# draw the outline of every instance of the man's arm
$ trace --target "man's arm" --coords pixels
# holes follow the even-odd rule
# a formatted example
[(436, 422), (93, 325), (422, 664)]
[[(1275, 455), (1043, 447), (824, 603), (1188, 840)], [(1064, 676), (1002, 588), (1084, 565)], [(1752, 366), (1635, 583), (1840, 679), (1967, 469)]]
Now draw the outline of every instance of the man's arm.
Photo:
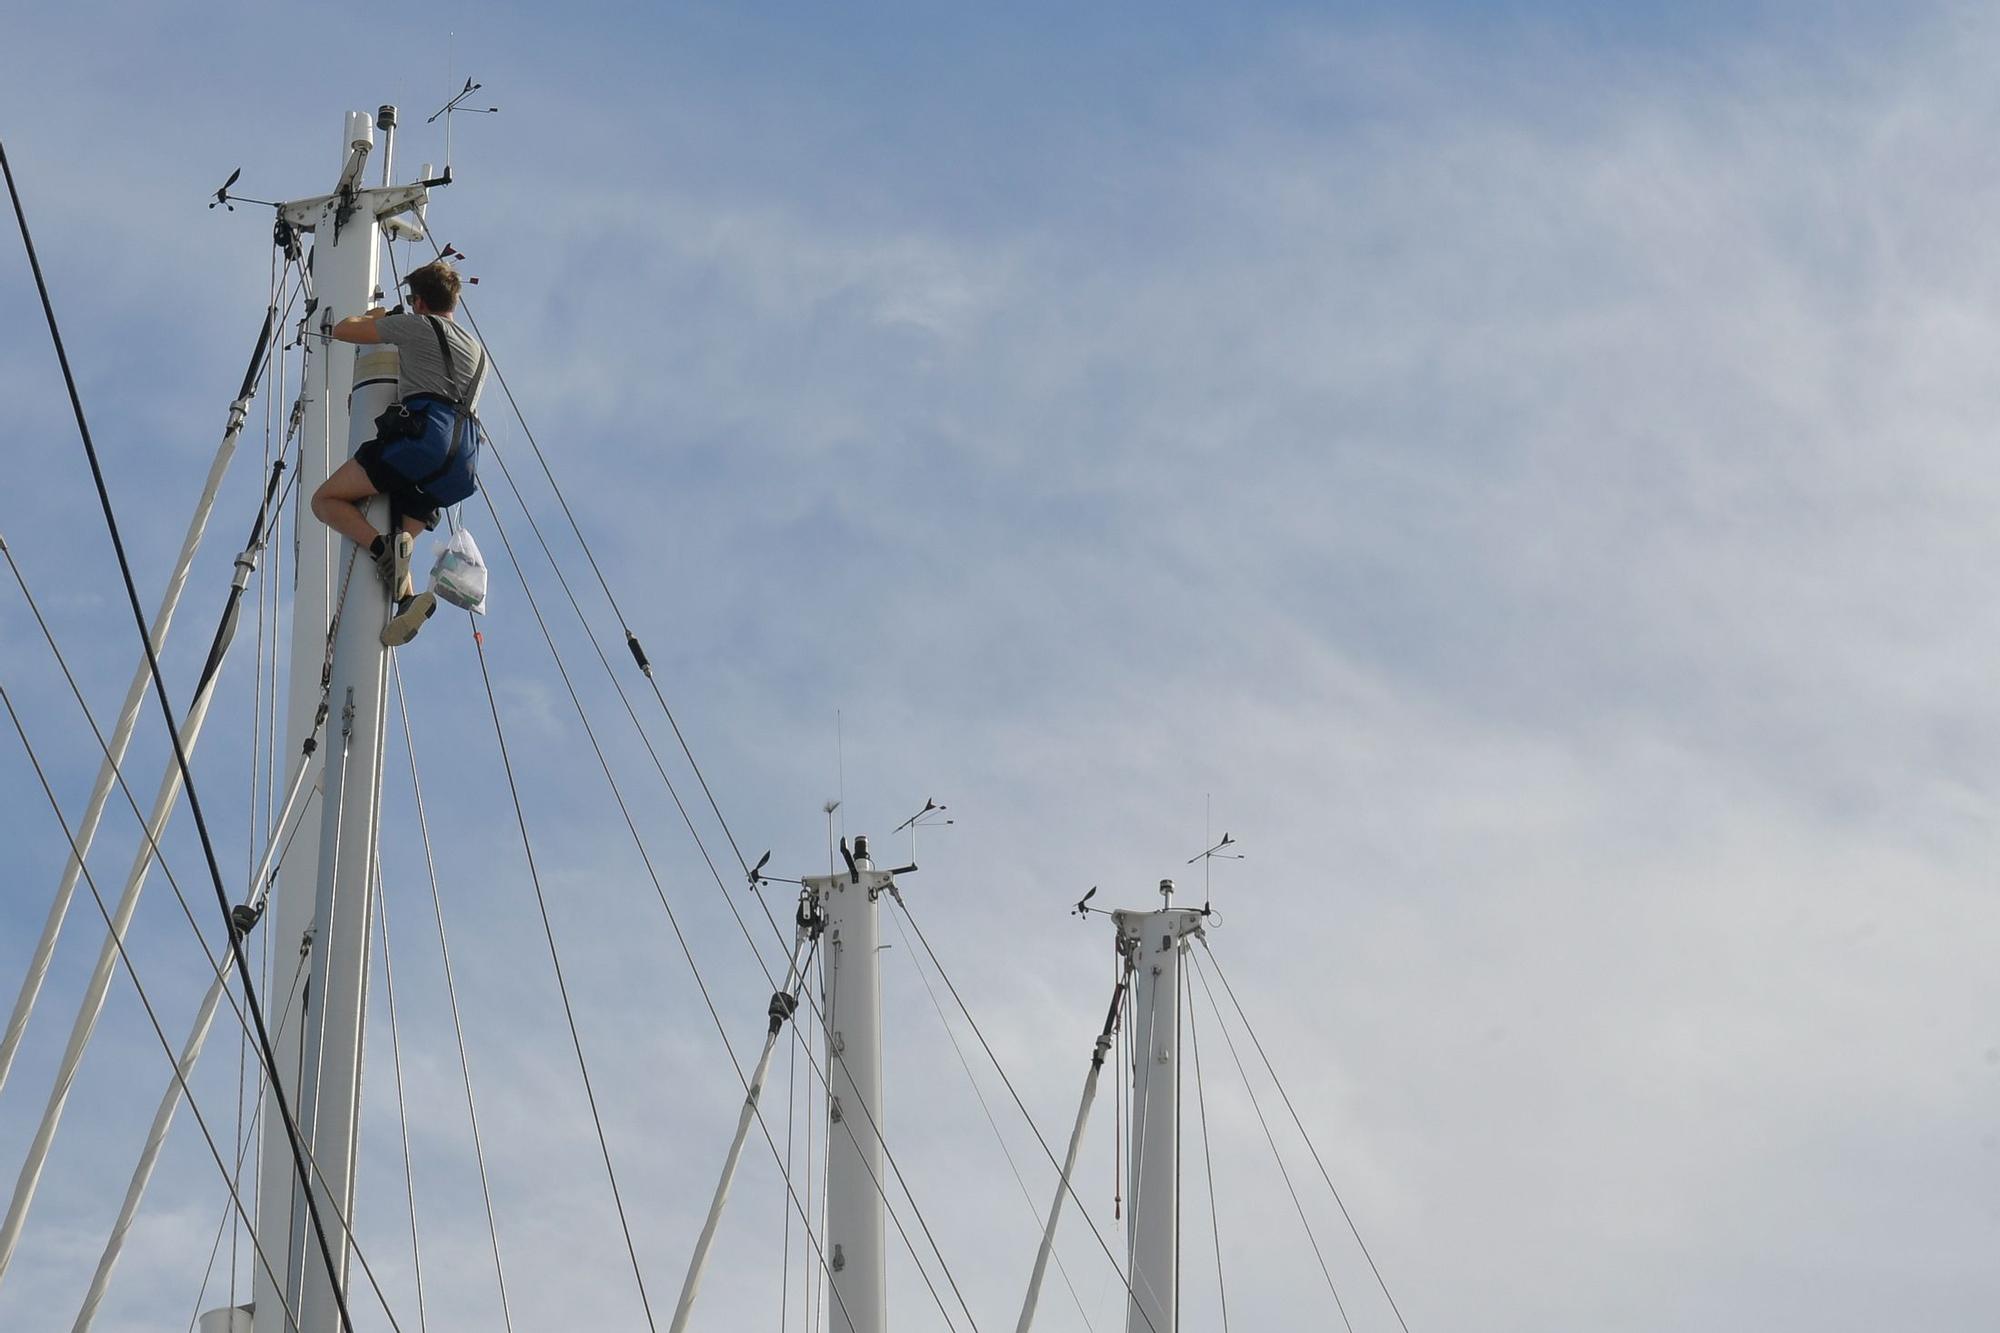
[(382, 342), (376, 322), (389, 312), (380, 307), (374, 307), (364, 314), (347, 318), (337, 322), (330, 333), (334, 339), (356, 344), (376, 344)]

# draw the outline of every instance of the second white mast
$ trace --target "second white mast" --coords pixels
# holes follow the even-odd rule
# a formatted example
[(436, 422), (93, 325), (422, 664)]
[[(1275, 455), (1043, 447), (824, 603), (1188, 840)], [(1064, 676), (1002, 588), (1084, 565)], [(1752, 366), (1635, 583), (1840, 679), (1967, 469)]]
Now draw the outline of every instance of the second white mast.
[[(1119, 933), (1119, 947), (1131, 964), (1133, 1082), (1128, 1232), (1130, 1289), (1126, 1333), (1178, 1333), (1178, 1302), (1180, 1022), (1180, 959), (1192, 939), (1203, 932), (1204, 913), (1200, 909), (1167, 907), (1150, 913), (1123, 909), (1112, 914)], [(1162, 897), (1170, 904), (1172, 881), (1161, 881)]]
[(893, 884), (890, 873), (873, 868), (865, 838), (857, 837), (848, 872), (806, 879), (825, 912), (824, 954), (826, 977), (824, 1004), (829, 1099), (826, 1250), (831, 1295), (829, 1316), (832, 1333), (886, 1333), (885, 1217), (886, 1157), (883, 1141), (879, 896)]

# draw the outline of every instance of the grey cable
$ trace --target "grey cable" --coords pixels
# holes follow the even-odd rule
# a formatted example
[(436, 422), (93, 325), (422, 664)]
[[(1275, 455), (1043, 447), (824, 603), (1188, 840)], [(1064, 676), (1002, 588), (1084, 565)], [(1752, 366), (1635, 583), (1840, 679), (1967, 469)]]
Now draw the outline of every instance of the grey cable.
[(1254, 1027), (1249, 1021), (1226, 976), (1204, 938), (1203, 947), (1237, 1014), (1255, 1047), (1324, 1180), (1333, 1196), (1376, 1280), (1404, 1333), (1409, 1333), (1408, 1327), (1374, 1260), (1310, 1136), (1307, 1132)]
[[(124, 944), (111, 929), (111, 914), (88, 868), (83, 866), (82, 874), (116, 947), (119, 958), (132, 982), (163, 1051), (228, 1190), (233, 1204), (240, 1214), (244, 1211), (242, 1200), (207, 1122), (183, 1075), (171, 1044)], [(4, 684), (0, 684), (0, 703), (4, 705), (69, 846), (75, 853), (76, 843), (38, 756)], [(257, 1253), (267, 1272), (276, 1281), (268, 1256), (259, 1244)], [(297, 1321), (287, 1305), (286, 1314), (296, 1329)]]
[[(900, 894), (892, 894), (893, 900), (903, 912), (924, 950), (961, 1011), (1049, 1160), (1060, 1176), (1062, 1167), (982, 1031)], [(1093, 1234), (1129, 1297), (1137, 1299), (1129, 1274), (1120, 1266), (1113, 1252), (1077, 1194), (1073, 1183), (1064, 1179), (1064, 1188), (1089, 1224)], [(1158, 1330), (1141, 1303), (1137, 1308), (1151, 1330)]]
[[(1290, 1174), (1255, 1092), (1249, 1081), (1229, 1029), (1225, 1026), (1221, 1028), (1227, 1046), (1243, 1080), (1253, 1107), (1327, 1284), (1346, 1327), (1352, 1333), (1353, 1327)], [(1195, 973), (1210, 996), (1211, 1006), (1214, 1002), (1206, 977), (1194, 955), (1189, 954), (1190, 961), (1195, 962)]]
[(473, 639), (494, 725), (498, 747), (523, 843), (523, 847), (555, 973), (559, 994), (576, 1056), (604, 1164), (647, 1325), (658, 1333), (618, 1183), (561, 963), (546, 900), (534, 858), (531, 841), (483, 649), (483, 636), (475, 629)]
[(1198, 1114), (1201, 1132), (1204, 1163), (1208, 1189), (1208, 1198), (1215, 1252), (1217, 1278), (1223, 1333), (1229, 1333), (1229, 1320), (1211, 1149), (1206, 1110), (1205, 1086), (1199, 1049), (1199, 1021), (1191, 1004), (1188, 1010), (1190, 1040), (1196, 1074)]
[(439, 939), (448, 1003), (456, 1040), (477, 1169), (481, 1187), (505, 1330), (512, 1333), (511, 1313), (491, 1191), (469, 1067), (469, 1061), (448, 946), (432, 844), (430, 838), (399, 662), (393, 654), (391, 660), (416, 810)]
[[(917, 961), (901, 919), (891, 916), (893, 921), (937, 1015), (986, 1120), (1039, 1229), (1046, 1223), (998, 1126), (990, 1106), (972, 1071), (970, 1064), (947, 1018), (928, 975)], [(1051, 1252), (1058, 1270), (1087, 1329), (1094, 1331), (1094, 1326), (1070, 1278), (1059, 1254)]]
[(411, 1236), (412, 1259), (420, 1333), (427, 1333), (426, 1313), (420, 1235), (414, 1191), (414, 1178), (400, 1046), (400, 1034), (394, 977), (387, 896), (378, 859), (373, 881), (383, 953), (383, 964), (390, 1029), (391, 1052)]

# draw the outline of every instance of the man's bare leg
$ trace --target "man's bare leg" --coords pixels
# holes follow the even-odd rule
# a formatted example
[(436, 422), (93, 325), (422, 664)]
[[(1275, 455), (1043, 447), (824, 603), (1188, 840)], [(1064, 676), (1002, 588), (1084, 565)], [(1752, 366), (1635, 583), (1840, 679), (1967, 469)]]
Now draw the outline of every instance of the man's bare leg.
[(311, 509), (315, 517), (366, 551), (380, 535), (361, 511), (358, 503), (379, 494), (359, 463), (350, 459), (340, 465), (314, 493), (311, 500)]

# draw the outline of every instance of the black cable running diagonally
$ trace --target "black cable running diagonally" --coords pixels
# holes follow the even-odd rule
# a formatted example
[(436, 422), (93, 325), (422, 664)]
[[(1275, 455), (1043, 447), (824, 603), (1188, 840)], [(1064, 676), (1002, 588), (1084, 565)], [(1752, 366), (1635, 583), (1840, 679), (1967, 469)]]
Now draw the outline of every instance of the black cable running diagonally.
[[(743, 871), (748, 874), (748, 864), (685, 737), (665, 697), (618, 601), (525, 418), (497, 361), (493, 359), (488, 348), (489, 365), (528, 441), (572, 530), (580, 545), (614, 614), (618, 618), (636, 662), (649, 682), (658, 702), (670, 725)], [(473, 313), (467, 308), (465, 312), (469, 326), (485, 342)], [(443, 258), (443, 251), (432, 237), (432, 245), (439, 258)]]
[[(112, 929), (112, 915), (88, 868), (78, 856), (82, 876), (98, 908), (120, 960), (137, 993), (182, 1094), (196, 1120), (237, 1213), (245, 1214), (243, 1202), (219, 1147), (180, 1068), (171, 1043), (121, 938)], [(5, 685), (0, 683), (0, 702), (7, 712), (73, 854), (78, 851), (76, 841)], [(260, 1243), (256, 1251), (266, 1273), (283, 1290)], [(294, 1330), (298, 1329), (298, 1320), (287, 1305), (284, 1310)]]
[(1198, 1112), (1212, 1232), (1223, 1333), (1228, 1333), (1229, 1321), (1212, 1158), (1206, 1108), (1205, 1086), (1199, 1048), (1199, 1025), (1197, 1011), (1188, 1005), (1188, 1030), (1196, 1076)]
[[(916, 960), (914, 951), (907, 948), (909, 939), (900, 919), (892, 916), (895, 925), (944, 1030), (948, 1040), (993, 1134), (1038, 1228), (1047, 1225), (1015, 1161), (955, 1032), (951, 1028), (928, 974)], [(1094, 1333), (1094, 1327), (1060, 1255), (1052, 1252), (1060, 1275), (1089, 1333)]]
[[(663, 886), (618, 783), (601, 746), (578, 691), (558, 648), (523, 568), (519, 556), (506, 532), (505, 526), (500, 522), (497, 510), (492, 504), (490, 496), (485, 496), (488, 512), (510, 560), (538, 627), (550, 651), (590, 743), (604, 773), (618, 807), (639, 852), (668, 918), (669, 923), (687, 961), (707, 1008), (725, 1047), (726, 1052), (739, 1081), (748, 1089), (747, 1081), (733, 1048), (729, 1044), (726, 1027), (715, 1004), (706, 982), (694, 958), (691, 946), (680, 926), (677, 915), (667, 897)], [(900, 1170), (894, 1156), (884, 1143), (884, 1155), (911, 1206), (939, 1264), (945, 1271), (947, 1281), (959, 1299), (961, 1309), (965, 1310), (967, 1320), (972, 1319), (969, 1309), (945, 1261), (925, 1218)], [(894, 1222), (899, 1236), (910, 1255), (934, 1300), (950, 1325), (950, 1315), (944, 1311), (942, 1299), (917, 1253), (916, 1249), (881, 1180), (874, 1178), (871, 1168), (871, 1182), (888, 1207), (890, 1219)], [(768, 1125), (764, 1120), (761, 1108), (755, 1113), (761, 1130), (782, 1171), (784, 1162), (779, 1156)], [(764, 967), (761, 951), (757, 950), (739, 914), (736, 919), (746, 939), (758, 956), (760, 968)], [(814, 1073), (825, 1083), (825, 1075), (808, 1049), (807, 1056)], [(683, 816), (687, 821), (687, 813), (669, 779), (667, 786)], [(870, 1130), (880, 1139), (879, 1127), (875, 1126), (870, 1114)], [(807, 1003), (817, 1012), (817, 1000), (808, 994)], [(818, 1246), (815, 1240), (815, 1252), (821, 1263), (825, 1265), (825, 1255), (818, 1252)], [(570, 599), (580, 618), (582, 614), (572, 592)], [(534, 522), (523, 501), (522, 506), (532, 527)], [(549, 554), (545, 539), (542, 544), (545, 555)], [(847, 1131), (852, 1137), (854, 1133), (852, 1126), (847, 1126)], [(712, 861), (708, 863), (712, 874), (715, 870)], [(716, 876), (718, 888), (722, 888), (720, 877)], [(556, 571), (559, 581), (562, 577), (558, 566)], [(694, 832), (692, 822), (688, 820), (690, 832)], [(634, 726), (638, 726), (638, 719), (633, 715)], [(516, 500), (522, 499), (516, 487)], [(789, 1176), (787, 1176), (787, 1188), (791, 1191)], [(864, 1114), (868, 1114), (867, 1107), (863, 1103)], [(698, 833), (695, 833), (698, 846), (700, 841)], [(603, 661), (603, 653), (599, 651), (599, 659)], [(771, 919), (766, 903), (767, 919)], [(764, 968), (768, 980), (769, 975), (768, 968)], [(608, 673), (610, 667), (607, 661), (605, 665)], [(630, 715), (630, 705), (627, 701), (627, 710)], [(622, 687), (618, 691), (623, 698)], [(645, 732), (640, 728), (642, 739)], [(735, 912), (732, 901), (731, 910)], [(662, 768), (663, 780), (665, 774)]]
[(437, 928), (447, 997), (457, 1046), (476, 1163), (485, 1210), (505, 1333), (514, 1333), (494, 1209), (462, 1023), (441, 902), (435, 862), (414, 748), (414, 741), (399, 663), (392, 655), (391, 661), (407, 757), (409, 761), (414, 800)]
[[(488, 439), (486, 447), (500, 467), (528, 524), (585, 632), (585, 636), (612, 683), (639, 738), (661, 778), (676, 809), (688, 830), (723, 899), (745, 940), (752, 949), (767, 986), (775, 988), (777, 981), (728, 890), (677, 788), (667, 773), (649, 735), (640, 721), (605, 653), (589, 630), (588, 620), (551, 550), (523, 496), (515, 484), (499, 449)], [(574, 686), (555, 646), (554, 640), (527, 578), (525, 569), (500, 519), (490, 494), (482, 489), (481, 497), (506, 550), (543, 635), (547, 641), (587, 731), (592, 730)]]
[(1204, 949), (1236, 1012), (1264, 1065), (1336, 1202), (1377, 1283), (1404, 1333), (1409, 1333), (1409, 1329), (1375, 1262), (1309, 1134), (1282, 1083), (1255, 1029), (1250, 1023), (1225, 974), (1204, 940)]
[[(489, 499), (488, 509), (522, 587), (532, 613), (557, 666), (622, 815), (639, 850), (674, 933), (688, 963), (737, 1079), (748, 1096), (750, 1085), (728, 1037), (726, 1027), (657, 874), (618, 783), (593, 728), (515, 552)], [(760, 1106), (755, 1113), (762, 1135), (784, 1175), (788, 1194), (803, 1218), (805, 1214)], [(827, 1259), (815, 1240), (813, 1249), (823, 1269)], [(481, 665), (484, 672), (483, 640), (475, 629), (475, 643), (479, 645)], [(488, 682), (489, 707), (495, 711), (497, 728), (497, 704)]]
[[(4, 175), (73, 410), (157, 698), (182, 777), (192, 820), (196, 827), (244, 993), (244, 1000), (257, 1030), (260, 1057), (274, 1074), (272, 1089), (300, 1181), (311, 1178), (305, 1151), (294, 1115), (275, 1076), (277, 1061), (255, 990), (254, 977), (237, 933), (228, 928), (231, 906), (175, 715), (148, 629), (101, 466), (89, 428), (4, 144), (0, 144), (0, 173)], [(344, 1333), (353, 1333), (354, 1327), (340, 1273), (313, 1190), (304, 1190), (310, 1218)]]
[[(1353, 1333), (1353, 1327), (1317, 1239), (1269, 1124), (1249, 1082), (1246, 1071), (1227, 1027), (1220, 1028), (1230, 1053), (1249, 1094), (1252, 1106), (1294, 1205), (1328, 1287), (1349, 1333)], [(1209, 996), (1212, 1008), (1217, 1007), (1198, 958), (1189, 954), (1195, 973)]]
[(516, 816), (524, 851), (556, 977), (559, 992), (624, 1239), (648, 1328), (657, 1330), (608, 1145), (568, 991), (560, 957), (526, 822), (484, 653), (483, 635), (475, 629), (473, 639), (496, 733), (496, 739)]
[[(238, 1126), (232, 1181), (240, 1192), (242, 1169), (250, 1148), (255, 1141), (262, 1113), (262, 1102), (267, 1080), (260, 1068), (256, 1091), (256, 1104), (246, 1125)], [(219, 1249), (221, 1237), (235, 1215), (230, 1207), (225, 1205), (217, 1229), (215, 1245), (212, 1250), (209, 1269), (205, 1273), (186, 1327), (188, 1333), (193, 1333), (204, 1305), (214, 1260), (214, 1250)], [(279, 1014), (277, 1032), (282, 1037), (288, 1025), (294, 1000), (298, 996), (300, 979), (303, 975), (306, 957), (302, 951), (287, 993), (286, 1002)], [(252, 1241), (256, 1243), (253, 1227)]]
[(959, 992), (899, 893), (892, 893), (892, 899), (902, 911), (910, 926), (986, 1053), (1051, 1164), (1055, 1167), (1067, 1193), (1090, 1227), (1094, 1237), (1150, 1330), (1158, 1331), (1143, 1304), (1139, 1302), (1129, 1274), (1125, 1272), (1070, 1181), (1062, 1175), (1062, 1164), (1053, 1151)]
[[(492, 359), (490, 347), (488, 353), (489, 364), (496, 379), (500, 384), (512, 410), (537, 459), (578, 542), (586, 557), (613, 612), (617, 616), (635, 661), (648, 681), (664, 714), (667, 718), (683, 753), (703, 790), (711, 809), (729, 842), (741, 869), (748, 875), (749, 871), (748, 863), (725, 817), (722, 813), (713, 792), (698, 762), (695, 758), (683, 732), (653, 672), (650, 662), (646, 660), (636, 635), (632, 630), (615, 595), (580, 526), (549, 466), (546, 457), (525, 418), (496, 360)], [(478, 323), (469, 308), (465, 308), (467, 323), (476, 335), (480, 334)], [(570, 598), (572, 605), (576, 604), (574, 593), (569, 590), (567, 580), (562, 578), (559, 565), (557, 567), (557, 574)], [(529, 521), (536, 529), (536, 536), (541, 540), (545, 552), (547, 552), (547, 544), (545, 539), (541, 539), (539, 528), (530, 516)], [(433, 241), (433, 246), (440, 258), (444, 257), (444, 250)], [(770, 908), (760, 897), (759, 902), (764, 908), (766, 915), (770, 917)], [(753, 948), (762, 964), (762, 951), (756, 949), (753, 941)], [(928, 1234), (928, 1227), (924, 1223), (919, 1209), (919, 1223), (924, 1226)], [(733, 900), (729, 899), (725, 891), (725, 900), (729, 901), (732, 912), (734, 912)], [(954, 1289), (956, 1284), (951, 1278), (948, 1267), (946, 1273), (948, 1281), (953, 1281)], [(769, 1128), (765, 1126), (764, 1131), (768, 1141), (769, 1138)], [(775, 918), (771, 918), (772, 927), (777, 930)], [(906, 1181), (903, 1186), (906, 1194), (909, 1194)], [(719, 874), (717, 875), (718, 887), (722, 887)], [(935, 1253), (936, 1248), (934, 1239), (931, 1244)], [(504, 473), (506, 470), (504, 460), (501, 464)], [(698, 845), (700, 841), (699, 834), (695, 834)], [(518, 487), (514, 487), (517, 497), (519, 497)], [(577, 609), (581, 618), (582, 614), (580, 605)], [(511, 473), (508, 477), (511, 487), (512, 483)], [(675, 795), (675, 802), (679, 803), (678, 795)], [(644, 729), (640, 728), (641, 735), (644, 736)], [(703, 848), (704, 859), (708, 855)], [(711, 861), (710, 868), (713, 873), (714, 868)], [(651, 749), (649, 740), (646, 748)], [(960, 1300), (963, 1308), (963, 1299), (962, 1294)], [(623, 692), (621, 687), (620, 694), (622, 699)], [(593, 638), (593, 647), (597, 646)], [(966, 1316), (970, 1318), (969, 1309)], [(524, 513), (527, 507), (523, 504)], [(1047, 1151), (1046, 1142), (1043, 1148)], [(772, 1149), (775, 1153), (775, 1143)], [(892, 1158), (891, 1162), (892, 1168), (894, 1164)], [(900, 1180), (900, 1170), (897, 1174)], [(498, 460), (497, 450), (495, 456)], [(914, 1207), (913, 1197), (911, 1201)]]
[(401, 1053), (387, 894), (378, 857), (372, 878), (383, 957), (384, 977), (390, 1030), (392, 1063), (411, 1237), (411, 1254), (416, 1295), (419, 1333), (428, 1333), (420, 1233), (414, 1189), (414, 1176)]

